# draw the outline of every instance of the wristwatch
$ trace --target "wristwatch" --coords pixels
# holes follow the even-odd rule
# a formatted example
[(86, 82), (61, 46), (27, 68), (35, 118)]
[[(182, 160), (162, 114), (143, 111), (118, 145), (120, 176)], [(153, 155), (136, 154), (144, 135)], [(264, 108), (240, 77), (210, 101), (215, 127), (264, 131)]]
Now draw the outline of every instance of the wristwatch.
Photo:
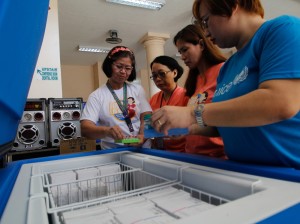
[(197, 122), (200, 127), (205, 127), (207, 126), (203, 120), (203, 115), (202, 117), (204, 110), (204, 104), (197, 104), (194, 110), (195, 115)]

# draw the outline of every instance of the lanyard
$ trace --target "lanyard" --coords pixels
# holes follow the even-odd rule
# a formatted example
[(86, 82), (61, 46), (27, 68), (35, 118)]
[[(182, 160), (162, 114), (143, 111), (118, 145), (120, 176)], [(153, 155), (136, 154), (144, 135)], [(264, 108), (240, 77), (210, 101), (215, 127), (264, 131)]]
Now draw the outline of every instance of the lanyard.
[(120, 100), (114, 91), (112, 87), (109, 83), (108, 80), (106, 84), (106, 85), (116, 101), (120, 109), (121, 110), (124, 117), (126, 123), (128, 127), (130, 132), (134, 132), (133, 126), (130, 117), (128, 116), (127, 107), (127, 86), (126, 82), (124, 83), (123, 90), (123, 106)]

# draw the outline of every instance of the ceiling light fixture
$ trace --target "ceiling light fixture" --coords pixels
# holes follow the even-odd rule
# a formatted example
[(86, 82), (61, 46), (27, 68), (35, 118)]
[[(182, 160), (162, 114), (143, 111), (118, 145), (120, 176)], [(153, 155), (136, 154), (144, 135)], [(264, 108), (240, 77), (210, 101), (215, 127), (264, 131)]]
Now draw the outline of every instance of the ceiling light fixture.
[(160, 10), (166, 3), (166, 1), (164, 0), (106, 0), (106, 2), (121, 4), (125, 5), (138, 7), (155, 10)]
[(110, 48), (99, 47), (83, 46), (79, 46), (78, 49), (78, 51), (85, 52), (100, 53), (107, 53), (112, 49)]

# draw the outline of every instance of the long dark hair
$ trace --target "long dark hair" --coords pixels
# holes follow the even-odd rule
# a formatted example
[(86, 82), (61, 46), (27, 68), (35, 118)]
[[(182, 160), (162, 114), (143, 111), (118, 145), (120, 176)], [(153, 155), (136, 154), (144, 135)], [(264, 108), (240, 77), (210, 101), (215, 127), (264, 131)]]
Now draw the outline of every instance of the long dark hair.
[(161, 64), (166, 66), (172, 71), (177, 70), (177, 74), (175, 78), (174, 76), (174, 81), (177, 82), (178, 80), (182, 75), (184, 70), (183, 69), (175, 59), (169, 56), (166, 56), (162, 55), (164, 56), (159, 56), (157, 57), (151, 62), (150, 66), (151, 70), (154, 63), (156, 63)]
[(112, 48), (108, 54), (103, 62), (102, 67), (102, 69), (105, 74), (108, 78), (110, 78), (112, 74), (112, 63), (119, 59), (128, 57), (131, 59), (133, 68), (131, 73), (127, 80), (128, 81), (130, 82), (135, 80), (136, 78), (136, 73), (135, 58), (134, 54), (128, 47), (122, 46), (117, 46), (113, 48)]
[[(176, 34), (173, 40), (173, 42), (176, 46), (177, 41), (181, 41), (193, 44), (194, 45), (200, 44), (200, 40), (202, 40), (203, 47), (204, 49), (202, 53), (202, 57), (201, 60), (205, 60), (204, 61), (209, 67), (223, 62), (226, 60), (226, 57), (222, 55), (222, 54), (218, 47), (213, 44), (210, 40), (206, 38), (204, 33), (202, 29), (199, 25), (194, 24), (190, 24), (185, 27)], [(190, 69), (185, 83), (186, 95), (190, 97), (195, 93), (197, 84), (197, 76), (198, 76), (200, 72), (197, 67), (196, 68)]]

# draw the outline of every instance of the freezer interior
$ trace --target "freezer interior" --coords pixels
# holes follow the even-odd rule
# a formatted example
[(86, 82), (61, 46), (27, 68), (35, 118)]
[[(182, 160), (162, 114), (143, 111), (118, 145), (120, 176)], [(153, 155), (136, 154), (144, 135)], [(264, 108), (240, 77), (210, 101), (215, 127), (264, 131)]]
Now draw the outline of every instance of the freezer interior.
[(112, 153), (43, 162), (24, 164), (21, 169), (1, 219), (1, 223), (59, 224), (96, 223), (116, 223), (120, 224), (135, 223), (199, 223), (199, 219), (206, 223), (255, 223), (300, 202), (300, 183), (291, 182), (219, 169), (130, 151), (121, 151)]

